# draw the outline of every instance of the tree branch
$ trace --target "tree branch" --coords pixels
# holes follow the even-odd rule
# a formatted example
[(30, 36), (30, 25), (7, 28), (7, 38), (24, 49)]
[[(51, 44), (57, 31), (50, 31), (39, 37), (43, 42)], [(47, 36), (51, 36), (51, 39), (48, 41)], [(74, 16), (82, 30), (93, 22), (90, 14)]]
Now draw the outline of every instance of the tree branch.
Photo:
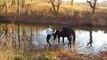
[(93, 8), (93, 4), (91, 3), (92, 2), (87, 0), (87, 3), (89, 3), (91, 8)]
[(87, 3), (89, 3), (91, 8), (92, 8), (92, 14), (96, 13), (95, 12), (97, 0), (90, 0), (92, 1), (87, 0)]

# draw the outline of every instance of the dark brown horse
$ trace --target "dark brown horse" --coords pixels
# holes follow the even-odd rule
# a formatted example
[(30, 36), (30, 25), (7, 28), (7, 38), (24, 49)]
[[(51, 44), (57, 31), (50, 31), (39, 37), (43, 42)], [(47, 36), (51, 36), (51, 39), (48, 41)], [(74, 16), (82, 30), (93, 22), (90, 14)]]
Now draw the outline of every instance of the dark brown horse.
[(58, 45), (60, 42), (60, 37), (64, 38), (63, 39), (63, 44), (66, 44), (64, 43), (64, 39), (66, 36), (69, 42), (68, 45), (71, 49), (71, 43), (73, 40), (73, 46), (75, 43), (75, 31), (71, 28), (67, 27), (63, 27), (61, 28), (56, 30), (54, 34), (54, 41), (57, 37), (58, 39)]

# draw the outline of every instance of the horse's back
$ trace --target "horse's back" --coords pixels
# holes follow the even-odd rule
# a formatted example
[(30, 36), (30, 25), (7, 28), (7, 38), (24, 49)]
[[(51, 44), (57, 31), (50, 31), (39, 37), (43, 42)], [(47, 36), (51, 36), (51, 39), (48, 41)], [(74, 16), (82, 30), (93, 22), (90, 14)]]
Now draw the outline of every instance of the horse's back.
[(70, 27), (63, 27), (62, 31), (63, 35), (68, 36), (75, 33), (73, 29)]

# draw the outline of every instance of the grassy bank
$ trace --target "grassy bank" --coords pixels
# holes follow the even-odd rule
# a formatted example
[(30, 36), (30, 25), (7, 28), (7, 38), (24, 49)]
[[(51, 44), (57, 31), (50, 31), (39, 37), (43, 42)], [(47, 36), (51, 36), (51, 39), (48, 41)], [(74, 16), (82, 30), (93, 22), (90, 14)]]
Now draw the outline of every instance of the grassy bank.
[(0, 50), (0, 56), (1, 60), (106, 60), (107, 59), (107, 55), (104, 51), (104, 53), (100, 53), (99, 55), (93, 55), (89, 54), (91, 55), (85, 54), (79, 54), (72, 51), (68, 51), (70, 50), (66, 51), (62, 49), (56, 48), (46, 48), (41, 52), (42, 51), (30, 50), (26, 50), (28, 49), (21, 50), (21, 49), (18, 51), (17, 51), (10, 49), (12, 50), (6, 50), (4, 49)]
[(65, 4), (62, 4), (60, 7), (60, 9), (58, 15), (54, 15), (51, 10), (51, 5), (48, 3), (34, 3), (32, 4), (26, 4), (24, 8), (21, 8), (20, 6), (20, 10), (18, 14), (17, 9), (17, 7), (13, 6), (9, 6), (8, 8), (8, 12), (7, 17), (2, 18), (4, 17), (1, 16), (5, 16), (5, 9), (3, 9), (1, 10), (2, 14), (1, 12), (0, 22), (9, 22), (24, 23), (41, 23), (56, 24), (65, 24), (72, 25), (76, 26), (75, 25), (79, 26), (81, 25), (85, 26), (83, 25), (96, 26), (107, 26), (107, 10), (106, 12), (107, 8), (105, 7), (97, 7), (95, 15), (94, 15), (92, 19), (91, 10), (89, 6), (73, 6)]

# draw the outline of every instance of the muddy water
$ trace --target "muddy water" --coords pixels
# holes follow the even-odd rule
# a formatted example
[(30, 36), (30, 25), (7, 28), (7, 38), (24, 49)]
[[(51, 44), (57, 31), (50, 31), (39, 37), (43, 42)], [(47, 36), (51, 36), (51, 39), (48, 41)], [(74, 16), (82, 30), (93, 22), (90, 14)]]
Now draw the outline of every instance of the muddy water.
[[(98, 30), (99, 31), (94, 31), (92, 32), (92, 36), (93, 42), (91, 47), (89, 46), (87, 46), (87, 44), (90, 40), (90, 35), (89, 31), (81, 30), (77, 30), (79, 29), (75, 30), (76, 34), (76, 52), (86, 54), (90, 54), (99, 53), (101, 51), (107, 50), (107, 33), (104, 33), (104, 31)], [(36, 45), (43, 45), (47, 44), (46, 39), (46, 31), (44, 28), (43, 30), (39, 31), (37, 36), (34, 38), (33, 43)], [(65, 50), (69, 48), (67, 46), (68, 42), (67, 38), (65, 38), (65, 46), (61, 47), (64, 48)], [(52, 37), (50, 41), (51, 44), (57, 44), (57, 41), (53, 41), (53, 39), (52, 38), (54, 37)], [(62, 39), (61, 40), (62, 42)]]
[[(86, 54), (92, 54), (99, 53), (99, 52), (107, 50), (107, 32), (106, 34), (104, 30), (98, 30), (100, 29), (96, 30), (92, 30), (92, 41), (93, 39), (92, 47), (88, 46), (87, 45), (87, 44), (90, 40), (90, 32), (88, 30), (80, 29), (76, 28), (78, 29), (75, 29), (76, 35), (76, 47), (75, 51), (79, 53)], [(37, 35), (36, 35), (36, 32), (34, 33), (36, 36), (35, 37), (33, 41), (34, 44), (40, 46), (47, 44), (46, 39), (46, 29), (43, 29), (39, 31)], [(61, 44), (60, 44), (62, 48), (64, 48), (66, 50), (69, 48), (67, 46), (68, 42), (67, 38), (65, 38), (65, 46), (62, 46), (62, 38), (61, 40)], [(56, 38), (56, 41), (53, 41), (53, 36), (50, 41), (51, 45), (52, 43), (53, 45), (58, 43)], [(71, 49), (72, 51), (72, 48)]]
[[(104, 31), (107, 29), (103, 29), (103, 30), (99, 28), (97, 29), (91, 29), (92, 33), (92, 36), (91, 34), (93, 42), (91, 47), (89, 46), (87, 46), (87, 44), (90, 40), (90, 34), (89, 29), (85, 28), (82, 28), (82, 30), (80, 26), (79, 28), (75, 28), (76, 36), (76, 45), (75, 50), (77, 53), (88, 54), (95, 54), (101, 52), (99, 51), (103, 51), (107, 50), (107, 33)], [(48, 48), (48, 46), (46, 40), (46, 29), (47, 25), (22, 25), (21, 23), (20, 28), (21, 32), (23, 29), (28, 33), (26, 34), (30, 35), (32, 29), (32, 42), (35, 47), (44, 48), (44, 45), (47, 45)], [(70, 49), (67, 47), (68, 41), (66, 37), (65, 39), (65, 46), (62, 46), (62, 39), (61, 37), (61, 42), (60, 47), (65, 49), (66, 50)], [(8, 24), (8, 28), (10, 32), (11, 32), (11, 31), (13, 28), (14, 26), (14, 30), (17, 31), (17, 25), (13, 26), (11, 23), (9, 26)], [(54, 42), (53, 38), (53, 36), (50, 40), (50, 42), (52, 45), (56, 45), (57, 43), (57, 38)], [(57, 25), (52, 25), (52, 29), (53, 27), (55, 30), (56, 26)], [(3, 31), (2, 28), (1, 30)], [(3, 38), (2, 36), (1, 38)], [(71, 49), (72, 51), (72, 48)]]

